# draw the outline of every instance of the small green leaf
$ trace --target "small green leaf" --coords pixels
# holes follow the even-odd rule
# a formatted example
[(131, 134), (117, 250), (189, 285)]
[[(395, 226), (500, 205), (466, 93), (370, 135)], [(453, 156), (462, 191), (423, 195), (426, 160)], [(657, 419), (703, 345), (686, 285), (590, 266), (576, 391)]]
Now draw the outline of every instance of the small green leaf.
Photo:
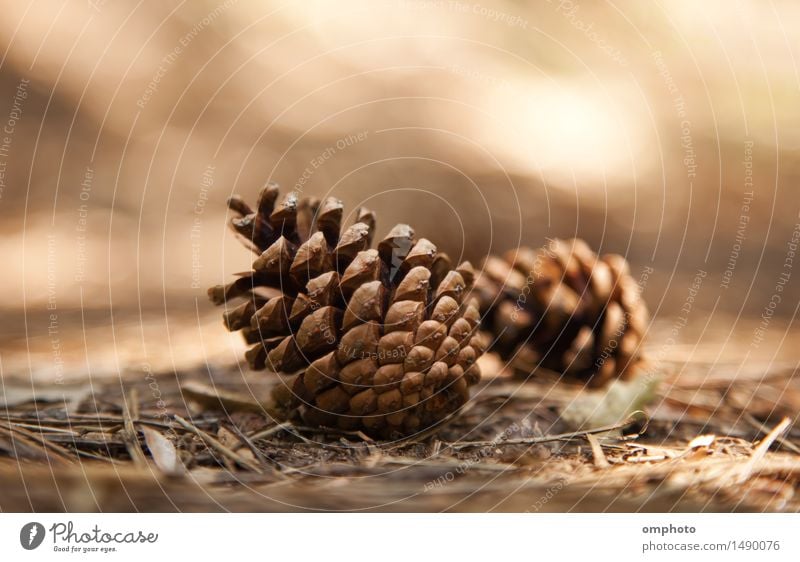
[(594, 389), (584, 388), (564, 409), (561, 414), (563, 420), (576, 430), (613, 425), (625, 419), (634, 411), (641, 410), (654, 399), (656, 389), (661, 380), (656, 377), (640, 377), (629, 381), (615, 380), (603, 389)]

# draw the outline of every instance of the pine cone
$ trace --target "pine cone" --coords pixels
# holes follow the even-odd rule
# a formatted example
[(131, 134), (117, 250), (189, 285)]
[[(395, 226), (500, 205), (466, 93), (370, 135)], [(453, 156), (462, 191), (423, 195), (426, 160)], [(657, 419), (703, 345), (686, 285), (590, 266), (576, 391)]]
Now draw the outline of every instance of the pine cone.
[(414, 232), (408, 225), (396, 225), (375, 249), (370, 249), (375, 226), (374, 213), (362, 208), (355, 212), (355, 223), (340, 234), (344, 208), (339, 200), (329, 197), (323, 202), (289, 193), (277, 207), (278, 187), (272, 183), (261, 191), (256, 212), (236, 195), (228, 203), (235, 216), (230, 226), (258, 256), (252, 269), (230, 284), (209, 289), (210, 300), (219, 305), (243, 296), (242, 304), (225, 312), (223, 321), (229, 330), (241, 330), (247, 342), (254, 344), (245, 354), (251, 367), (279, 372), (282, 384), (276, 384), (273, 396), (281, 415), (311, 425), (364, 431), (372, 436), (395, 437), (426, 429), (457, 410), (469, 399), (469, 388), (481, 378), (476, 360), (484, 350), (476, 331), (479, 319), (477, 302), (465, 300), (476, 276), (468, 261), (452, 270), (449, 258), (427, 239), (414, 240)]
[(473, 291), (480, 301), (483, 328), (491, 332), (496, 339), (493, 349), (510, 362), (518, 373), (529, 374), (540, 366), (599, 387), (615, 377), (630, 378), (641, 363), (641, 344), (648, 322), (648, 313), (636, 282), (632, 279), (627, 261), (620, 255), (605, 255), (599, 258), (581, 239), (552, 240), (548, 246), (537, 250), (522, 248), (506, 253), (503, 258), (493, 256), (486, 259)]

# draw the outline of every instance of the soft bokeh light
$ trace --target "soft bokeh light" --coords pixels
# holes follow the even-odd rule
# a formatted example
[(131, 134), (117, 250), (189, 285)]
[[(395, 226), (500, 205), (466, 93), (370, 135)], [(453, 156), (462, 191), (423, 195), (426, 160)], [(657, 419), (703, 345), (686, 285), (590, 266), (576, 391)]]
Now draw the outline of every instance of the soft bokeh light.
[[(339, 195), (350, 208), (367, 199), (379, 213), (381, 230), (410, 217), (420, 233), (436, 238), (443, 250), (478, 262), (488, 251), (501, 252), (522, 243), (538, 245), (548, 236), (581, 236), (602, 251), (624, 253), (637, 268), (656, 268), (644, 297), (664, 315), (683, 302), (687, 280), (700, 268), (719, 278), (728, 266), (748, 189), (743, 163), (750, 143), (753, 194), (735, 276), (724, 290), (715, 283), (699, 297), (703, 306), (732, 314), (760, 312), (785, 259), (787, 241), (798, 219), (796, 185), (800, 177), (799, 28), (790, 24), (800, 15), (798, 3), (778, 1), (640, 3), (468, 1), (238, 2), (230, 0), (183, 3), (9, 3), (0, 22), (3, 47), (0, 113), (4, 123), (18, 104), (0, 199), (3, 256), (7, 257), (0, 307), (12, 314), (27, 313), (27, 336), (47, 347), (42, 328), (49, 296), (54, 290), (63, 322), (81, 323), (80, 310), (115, 311), (115, 320), (149, 313), (172, 328), (211, 314), (204, 291), (228, 272), (247, 268), (251, 257), (226, 233), (224, 200), (235, 191), (251, 198), (268, 178), (315, 195)], [(797, 302), (800, 291), (791, 283), (784, 303)], [(203, 187), (204, 172), (213, 167), (212, 185)], [(93, 175), (86, 195), (81, 187), (90, 168)], [(788, 303), (776, 314), (791, 316)]]

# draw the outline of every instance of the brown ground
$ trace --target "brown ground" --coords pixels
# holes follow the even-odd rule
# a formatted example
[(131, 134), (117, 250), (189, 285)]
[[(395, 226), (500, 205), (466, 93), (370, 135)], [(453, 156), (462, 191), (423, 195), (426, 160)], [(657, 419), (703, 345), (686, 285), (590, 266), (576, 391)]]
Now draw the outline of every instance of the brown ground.
[(609, 394), (624, 405), (598, 406), (598, 395), (554, 380), (546, 373), (525, 382), (507, 377), (492, 356), (484, 360), (485, 379), (471, 404), (457, 417), (425, 435), (395, 443), (375, 443), (362, 434), (325, 433), (307, 428), (273, 424), (259, 409), (258, 400), (268, 392), (266, 377), (240, 372), (237, 366), (180, 367), (179, 375), (130, 370), (120, 379), (95, 375), (95, 384), (67, 382), (52, 389), (5, 376), (0, 413), (0, 506), (1, 511), (212, 511), (359, 510), (408, 511), (733, 511), (800, 511), (800, 449), (800, 428), (791, 424), (800, 403), (800, 384), (795, 370), (777, 362), (764, 363), (764, 370), (737, 360), (705, 362), (697, 349), (690, 363), (678, 358), (680, 349), (673, 349), (674, 360), (661, 360), (642, 376), (659, 382), (644, 411), (616, 424), (612, 422), (637, 407), (624, 386)]

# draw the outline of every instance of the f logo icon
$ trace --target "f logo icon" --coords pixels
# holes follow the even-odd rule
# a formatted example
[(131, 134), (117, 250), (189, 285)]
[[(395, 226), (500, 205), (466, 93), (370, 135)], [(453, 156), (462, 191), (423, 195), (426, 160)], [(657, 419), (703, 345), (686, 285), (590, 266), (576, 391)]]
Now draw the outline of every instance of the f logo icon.
[(22, 527), (20, 534), (20, 542), (22, 547), (27, 550), (33, 550), (40, 546), (45, 537), (45, 528), (41, 523), (35, 522), (30, 522)]

